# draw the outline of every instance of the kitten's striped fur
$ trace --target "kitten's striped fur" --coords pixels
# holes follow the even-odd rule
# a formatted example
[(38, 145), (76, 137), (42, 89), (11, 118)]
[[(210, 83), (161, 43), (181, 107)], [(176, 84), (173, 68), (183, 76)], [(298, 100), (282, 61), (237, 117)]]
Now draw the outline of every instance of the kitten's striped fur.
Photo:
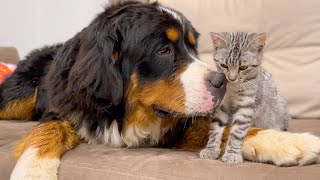
[(288, 122), (290, 118), (284, 99), (278, 93), (270, 75), (260, 67), (262, 56), (262, 51), (266, 38), (266, 34), (259, 34), (239, 32), (233, 32), (229, 33), (211, 34), (215, 49), (214, 55), (214, 59), (220, 72), (224, 73), (228, 79), (227, 90), (225, 97), (221, 106), (213, 116), (212, 122), (210, 126), (209, 139), (206, 148), (200, 152), (200, 158), (206, 158), (217, 159), (220, 155), (220, 146), (223, 131), (230, 119), (232, 125), (226, 148), (222, 160), (228, 163), (240, 163), (243, 161), (242, 154), (242, 146), (243, 140), (247, 133), (248, 129), (252, 126), (263, 128), (271, 128), (279, 130), (286, 130), (288, 126)]

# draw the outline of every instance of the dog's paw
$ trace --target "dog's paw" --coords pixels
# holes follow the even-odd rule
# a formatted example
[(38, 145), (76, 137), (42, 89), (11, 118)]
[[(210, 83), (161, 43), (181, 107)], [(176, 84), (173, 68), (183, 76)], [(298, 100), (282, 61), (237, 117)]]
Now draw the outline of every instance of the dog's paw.
[(233, 153), (228, 153), (226, 151), (222, 157), (222, 161), (229, 164), (238, 164), (243, 162), (243, 157), (241, 155)]
[(243, 158), (249, 160), (259, 162), (270, 162), (278, 166), (288, 166), (307, 165), (316, 163), (320, 163), (320, 138), (317, 137), (308, 133), (294, 133), (284, 132), (273, 130), (262, 130), (255, 135), (249, 138), (245, 139), (243, 146)]
[(37, 148), (28, 148), (22, 155), (18, 161), (11, 175), (10, 180), (56, 180), (58, 179), (57, 174), (58, 168), (60, 161), (59, 159), (49, 159), (41, 158), (37, 157), (38, 152)]
[(220, 148), (205, 148), (201, 150), (199, 156), (200, 154), (200, 158), (205, 159), (218, 159), (220, 154)]

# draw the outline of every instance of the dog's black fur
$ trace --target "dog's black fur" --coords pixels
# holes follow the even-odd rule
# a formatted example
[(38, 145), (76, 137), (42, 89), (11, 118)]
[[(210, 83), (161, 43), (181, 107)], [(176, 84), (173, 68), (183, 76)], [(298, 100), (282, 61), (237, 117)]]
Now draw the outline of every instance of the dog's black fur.
[[(22, 100), (29, 97), (33, 96), (37, 88), (45, 82), (44, 76), (45, 77), (52, 62), (57, 52), (62, 46), (62, 44), (57, 44), (57, 45), (46, 47), (32, 51), (25, 59), (19, 62), (17, 68), (13, 73), (0, 87), (0, 109), (3, 109), (9, 102), (14, 101)], [(42, 104), (48, 100), (39, 95), (37, 101), (37, 106), (34, 110), (32, 114), (32, 120), (39, 120), (43, 113), (44, 109)]]

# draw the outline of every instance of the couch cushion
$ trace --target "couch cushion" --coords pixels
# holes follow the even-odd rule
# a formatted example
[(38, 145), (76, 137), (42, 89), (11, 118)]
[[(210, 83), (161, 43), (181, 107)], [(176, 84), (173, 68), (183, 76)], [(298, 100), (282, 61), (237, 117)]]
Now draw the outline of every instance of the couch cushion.
[[(163, 4), (177, 9), (184, 13), (202, 35), (200, 37), (199, 49), (201, 53), (212, 53), (212, 45), (209, 32), (214, 31), (218, 32), (223, 31), (241, 31), (266, 32), (268, 37), (265, 52), (263, 65), (273, 76), (279, 88), (280, 93), (286, 98), (289, 104), (290, 111), (294, 118), (313, 118), (320, 119), (320, 71), (318, 70), (320, 66), (320, 15), (319, 11), (320, 1), (316, 0), (303, 1), (282, 0), (272, 1), (266, 0), (244, 1), (200, 0), (202, 1), (188, 0), (179, 1), (175, 0), (158, 0)], [(206, 61), (212, 61), (212, 56), (207, 56)]]
[[(81, 144), (75, 149), (67, 153), (63, 156), (61, 165), (59, 171), (59, 178), (62, 180), (76, 179), (80, 180), (91, 179), (211, 179), (215, 178), (224, 179), (292, 179), (318, 179), (320, 176), (320, 165), (316, 165), (301, 167), (280, 168), (272, 165), (247, 162), (236, 166), (230, 166), (215, 160), (207, 160), (199, 159), (197, 153), (175, 151), (167, 149), (129, 149), (123, 148), (119, 149), (113, 148), (108, 148), (102, 145), (95, 145)], [(15, 163), (11, 154), (17, 140), (31, 130), (38, 123), (32, 122), (0, 121), (0, 140), (5, 139), (0, 147), (0, 180), (4, 179), (8, 179)], [(320, 136), (320, 120), (294, 120), (291, 124), (290, 131), (299, 132), (309, 131)]]
[(0, 120), (0, 180), (8, 180), (10, 176), (12, 170), (15, 164), (15, 162), (13, 158), (13, 149), (14, 147), (17, 143), (19, 139), (20, 139), (33, 129), (38, 123), (36, 122), (11, 121), (6, 121)]
[(233, 167), (216, 160), (203, 160), (199, 158), (197, 153), (184, 152), (174, 151), (166, 149), (121, 149), (107, 148), (101, 145), (91, 146), (87, 144), (82, 144), (72, 152), (67, 153), (62, 160), (62, 164), (59, 173), (60, 179), (69, 179), (72, 177), (75, 179), (137, 179), (209, 179), (217, 178), (230, 179), (259, 179), (263, 176), (266, 180), (275, 178), (282, 179), (286, 178), (291, 179), (296, 179), (300, 178), (307, 179), (317, 179), (320, 175), (320, 165), (313, 165), (308, 167), (278, 168), (272, 165), (246, 162), (246, 163)]
[(19, 121), (6, 121), (0, 120), (0, 147), (5, 145), (11, 142), (15, 142), (18, 139), (25, 135), (33, 128), (38, 124), (38, 122), (34, 122), (30, 121), (31, 122)]

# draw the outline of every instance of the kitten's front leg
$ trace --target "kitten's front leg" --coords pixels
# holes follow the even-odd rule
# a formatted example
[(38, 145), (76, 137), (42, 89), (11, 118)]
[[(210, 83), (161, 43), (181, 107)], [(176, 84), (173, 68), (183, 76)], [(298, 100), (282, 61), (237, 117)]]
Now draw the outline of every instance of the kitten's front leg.
[(253, 117), (254, 112), (252, 108), (250, 107), (242, 107), (237, 110), (234, 114), (232, 120), (232, 125), (225, 152), (222, 158), (222, 161), (232, 164), (238, 163), (242, 163), (243, 161), (242, 152), (242, 148), (243, 140), (247, 133), (251, 125), (251, 121)]
[(217, 112), (214, 115), (212, 121), (210, 125), (209, 135), (208, 142), (206, 147), (200, 151), (200, 158), (207, 159), (218, 159), (220, 155), (220, 148), (222, 136), (225, 128), (228, 121), (228, 114), (225, 112), (220, 108), (219, 108)]

